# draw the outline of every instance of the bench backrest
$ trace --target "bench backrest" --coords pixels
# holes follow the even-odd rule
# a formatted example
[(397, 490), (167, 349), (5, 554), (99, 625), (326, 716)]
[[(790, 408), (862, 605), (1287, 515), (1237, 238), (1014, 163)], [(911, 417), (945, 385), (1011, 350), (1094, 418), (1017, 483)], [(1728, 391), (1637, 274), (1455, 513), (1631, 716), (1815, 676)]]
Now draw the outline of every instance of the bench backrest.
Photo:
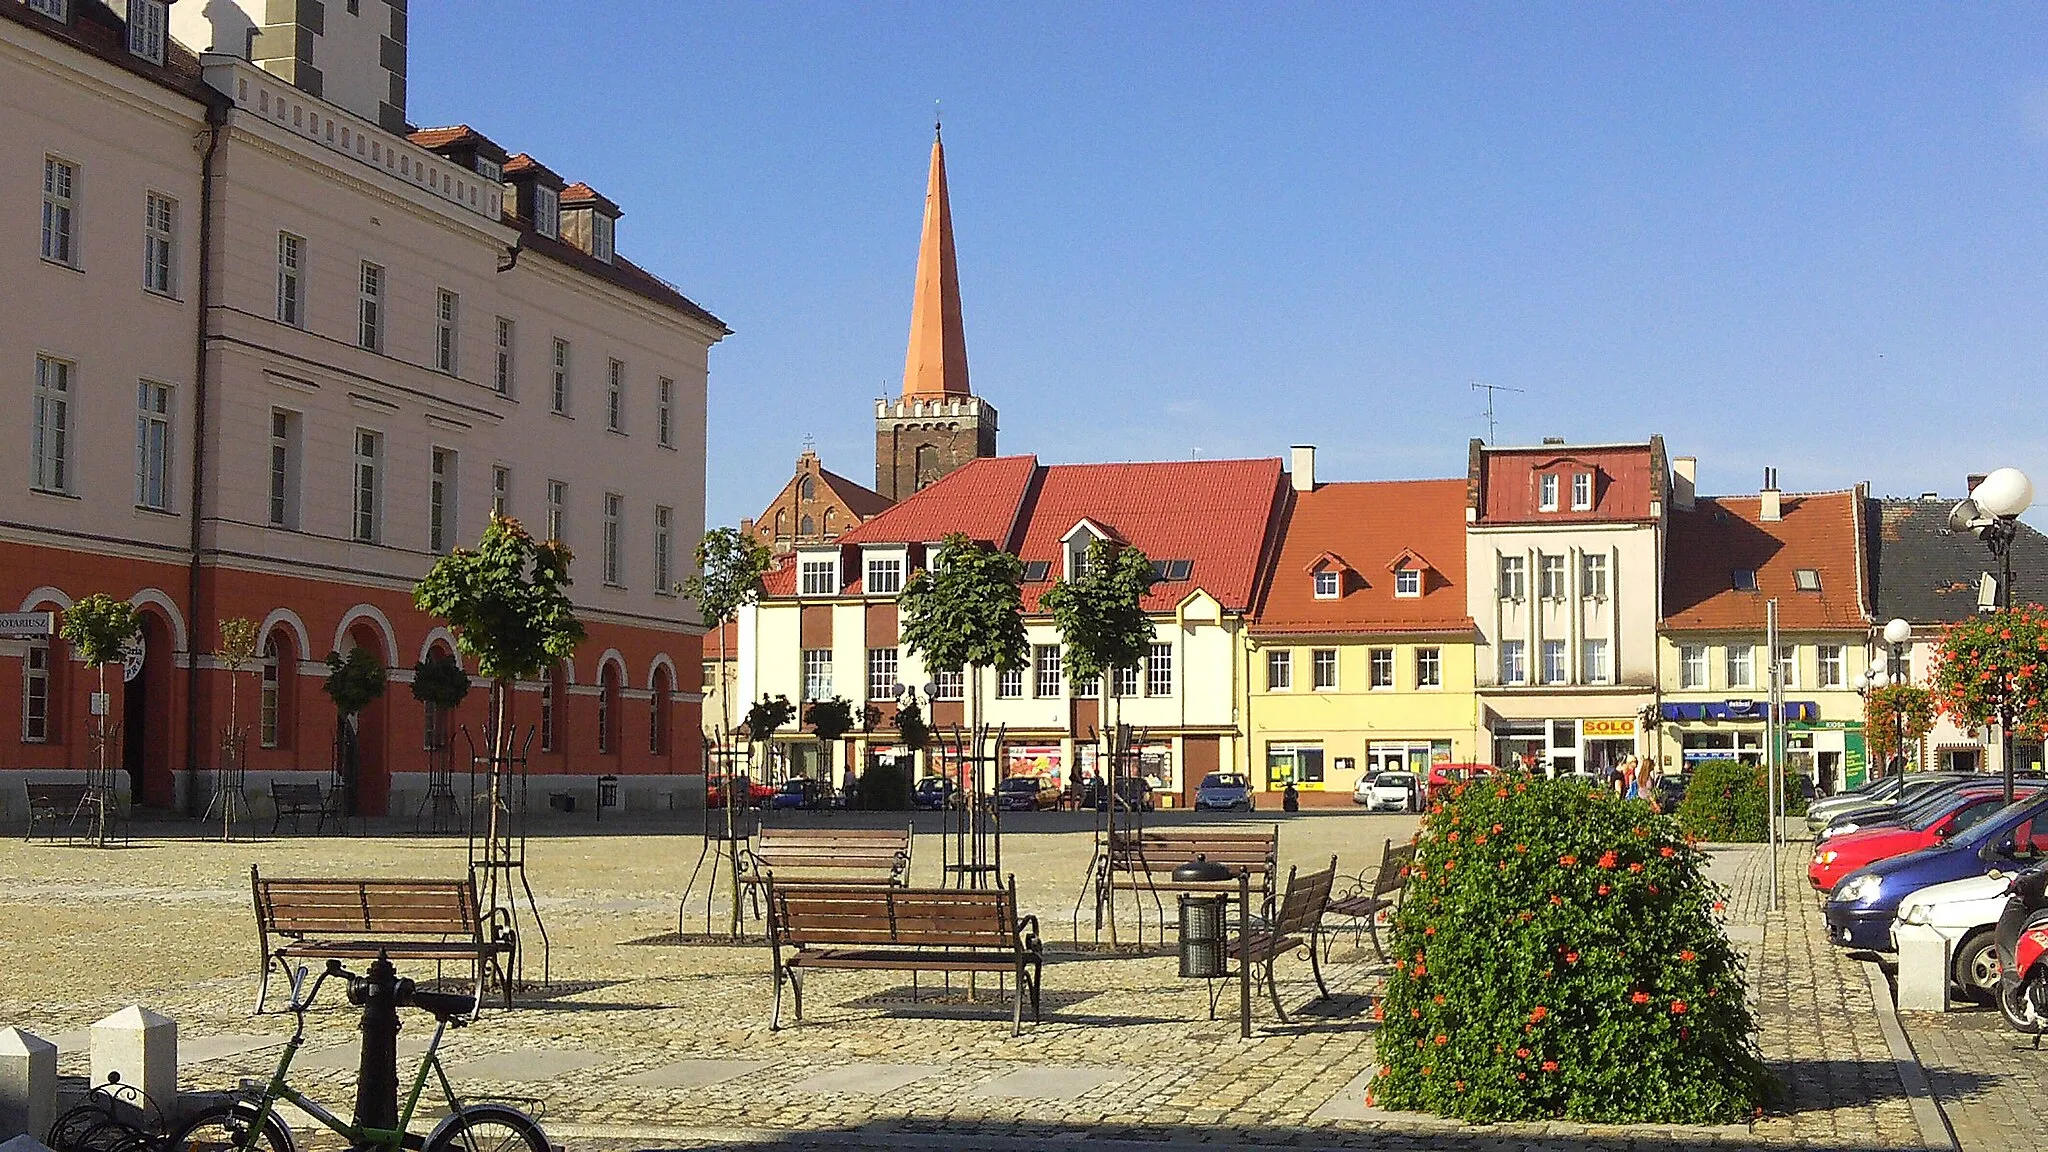
[(1304, 876), (1298, 875), (1298, 869), (1290, 868), (1287, 884), (1278, 909), (1272, 920), (1272, 930), (1275, 935), (1286, 935), (1309, 930), (1318, 924), (1327, 906), (1336, 876), (1337, 860), (1334, 855), (1326, 869)]
[(1408, 869), (1412, 864), (1417, 848), (1412, 842), (1396, 847), (1389, 838), (1383, 851), (1382, 860), (1374, 881), (1372, 895), (1376, 897), (1399, 891), (1405, 887)]
[(923, 948), (1008, 949), (1018, 947), (1018, 920), (1014, 878), (1007, 887), (979, 890), (905, 888), (882, 885), (839, 886), (769, 885), (769, 929), (771, 942), (807, 947), (888, 946)]
[(76, 783), (40, 782), (29, 781), (24, 784), (26, 799), (31, 807), (47, 806), (62, 809), (75, 809), (83, 802), (91, 790), (91, 785)]
[(1272, 872), (1277, 866), (1278, 827), (1274, 826), (1264, 831), (1249, 832), (1195, 829), (1147, 830), (1140, 834), (1116, 836), (1111, 843), (1111, 866), (1120, 871), (1170, 872), (1202, 855), (1208, 861), (1250, 871), (1255, 876)]
[(273, 802), (282, 805), (294, 805), (317, 804), (322, 802), (322, 790), (319, 783), (275, 781), (270, 784), (270, 791)]
[(289, 936), (324, 935), (353, 936), (477, 936), (480, 932), (477, 897), (471, 880), (419, 879), (263, 879), (252, 866), (252, 882), (259, 925), (264, 931)]
[(762, 827), (752, 854), (768, 868), (842, 870), (893, 872), (900, 864), (907, 863), (912, 843), (912, 829), (832, 829), (782, 828)]

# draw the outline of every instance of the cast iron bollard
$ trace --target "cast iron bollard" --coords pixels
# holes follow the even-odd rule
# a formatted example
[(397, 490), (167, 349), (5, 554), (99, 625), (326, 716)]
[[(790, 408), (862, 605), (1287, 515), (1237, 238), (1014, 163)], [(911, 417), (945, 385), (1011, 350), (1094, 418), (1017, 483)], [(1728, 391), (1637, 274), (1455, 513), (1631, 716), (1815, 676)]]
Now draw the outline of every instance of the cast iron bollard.
[(409, 998), (413, 982), (398, 978), (387, 954), (381, 950), (377, 959), (370, 965), (364, 977), (350, 981), (348, 996), (350, 1003), (363, 1008), (360, 1027), (362, 1035), (357, 1096), (353, 1123), (360, 1128), (395, 1129), (398, 1122), (397, 1038), (400, 1025), (397, 1010), (401, 998)]

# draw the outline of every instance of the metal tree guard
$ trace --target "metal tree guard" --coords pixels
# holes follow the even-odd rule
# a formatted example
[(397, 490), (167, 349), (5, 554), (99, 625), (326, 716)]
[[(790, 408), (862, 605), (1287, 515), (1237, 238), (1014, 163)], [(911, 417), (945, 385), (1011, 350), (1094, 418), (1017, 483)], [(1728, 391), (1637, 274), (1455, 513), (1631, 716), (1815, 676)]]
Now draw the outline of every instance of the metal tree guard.
[(444, 730), (436, 733), (436, 742), (428, 749), (429, 787), (416, 814), (415, 830), (442, 833), (452, 831), (461, 819), (461, 809), (452, 791), (452, 742)]
[(942, 832), (942, 878), (957, 889), (980, 889), (1001, 886), (1001, 811), (995, 795), (1006, 738), (1006, 725), (993, 728), (984, 723), (969, 730), (954, 725), (950, 740), (939, 744), (943, 764), (950, 769), (962, 803), (952, 811), (951, 827)]
[(342, 833), (346, 835), (351, 819), (359, 814), (358, 782), (360, 775), (359, 721), (356, 714), (338, 717), (336, 735), (334, 739), (326, 804), (331, 810)]
[[(715, 895), (721, 875), (726, 878), (731, 904), (727, 936), (738, 940), (741, 929), (741, 879), (746, 849), (758, 830), (759, 815), (751, 806), (752, 743), (737, 740), (729, 729), (713, 728), (703, 735), (707, 776), (707, 794), (703, 811), (702, 848), (678, 906), (678, 935), (685, 935), (687, 910), (691, 893), (708, 859), (712, 866), (705, 893), (705, 934), (711, 935)], [(709, 780), (723, 779), (723, 803), (715, 809), (709, 802)]]
[(215, 770), (215, 790), (201, 821), (209, 821), (219, 814), (224, 842), (233, 840), (237, 806), (242, 819), (249, 819), (250, 812), (245, 789), (246, 763), (246, 728), (232, 729), (223, 727), (221, 739), (221, 766)]
[[(1094, 808), (1094, 847), (1073, 914), (1075, 940), (1079, 941), (1079, 914), (1092, 895), (1094, 905), (1094, 940), (1099, 943), (1106, 924), (1112, 948), (1118, 945), (1114, 881), (1117, 861), (1135, 856), (1142, 863), (1145, 812), (1142, 798), (1136, 803), (1129, 802), (1129, 790), (1122, 782), (1128, 779), (1144, 781), (1142, 748), (1147, 742), (1147, 734), (1120, 723), (1105, 738), (1098, 736), (1098, 766), (1108, 763), (1108, 775), (1097, 786), (1107, 794), (1098, 794)], [(1163, 941), (1165, 914), (1156, 889), (1152, 894), (1160, 913), (1161, 936)], [(1142, 900), (1137, 903), (1139, 944), (1143, 939)], [(1140, 795), (1149, 795), (1149, 781)]]
[[(528, 918), (540, 940), (543, 964), (542, 986), (551, 983), (551, 946), (526, 870), (526, 819), (528, 792), (528, 755), (536, 730), (530, 725), (522, 740), (514, 728), (507, 749), (516, 741), (518, 752), (499, 759), (490, 751), (479, 752), (466, 724), (461, 731), (470, 752), (471, 817), (468, 832), (468, 868), (479, 895), (479, 912), (515, 942), (511, 958), (498, 973), (508, 989), (522, 984), (527, 935), (522, 929), (518, 898), (523, 891)], [(477, 786), (480, 766), (484, 775), (484, 787)], [(489, 740), (487, 747), (494, 750), (498, 742)]]
[[(117, 764), (122, 738), (122, 727), (103, 712), (95, 718), (99, 721), (89, 732), (87, 792), (79, 810), (92, 809), (90, 843), (96, 847), (106, 847), (112, 827), (118, 824), (124, 843), (127, 838), (126, 827), (122, 820), (116, 774), (126, 770)], [(109, 707), (104, 699), (95, 701), (95, 706), (104, 709)]]

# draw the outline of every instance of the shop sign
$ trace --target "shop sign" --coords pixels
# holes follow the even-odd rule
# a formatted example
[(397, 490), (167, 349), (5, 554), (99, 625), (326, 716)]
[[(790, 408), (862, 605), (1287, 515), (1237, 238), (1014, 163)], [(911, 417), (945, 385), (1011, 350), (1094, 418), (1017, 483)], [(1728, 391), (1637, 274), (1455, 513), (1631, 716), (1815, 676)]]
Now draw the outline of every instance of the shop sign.
[(1689, 767), (1701, 763), (1735, 759), (1737, 754), (1734, 750), (1722, 748), (1689, 748), (1682, 751), (1682, 762)]
[(19, 639), (33, 639), (47, 637), (54, 634), (55, 627), (54, 623), (55, 613), (50, 611), (0, 613), (0, 638)]
[(1632, 738), (1635, 734), (1636, 722), (1632, 717), (1619, 719), (1588, 719), (1582, 722), (1582, 730), (1585, 738)]
[(1065, 787), (1061, 769), (1063, 751), (1059, 745), (1027, 746), (1007, 747), (1006, 777), (1025, 776), (1049, 777), (1055, 786)]
[(1838, 720), (1804, 721), (1792, 721), (1787, 723), (1786, 728), (1790, 731), (1860, 731), (1863, 727), (1863, 722), (1859, 720)]

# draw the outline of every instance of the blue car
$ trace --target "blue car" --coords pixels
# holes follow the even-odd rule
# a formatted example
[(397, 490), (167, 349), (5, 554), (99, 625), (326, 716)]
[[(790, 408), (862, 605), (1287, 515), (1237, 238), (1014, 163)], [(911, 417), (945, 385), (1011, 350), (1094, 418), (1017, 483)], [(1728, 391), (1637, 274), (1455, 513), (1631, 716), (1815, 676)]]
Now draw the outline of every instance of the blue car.
[(1905, 895), (1930, 885), (1987, 874), (1991, 871), (2016, 872), (2048, 857), (2048, 791), (2020, 800), (1941, 845), (1878, 861), (1850, 874), (1836, 886), (1823, 907), (1830, 939), (1839, 946), (1885, 952), (1891, 951), (1891, 922)]

